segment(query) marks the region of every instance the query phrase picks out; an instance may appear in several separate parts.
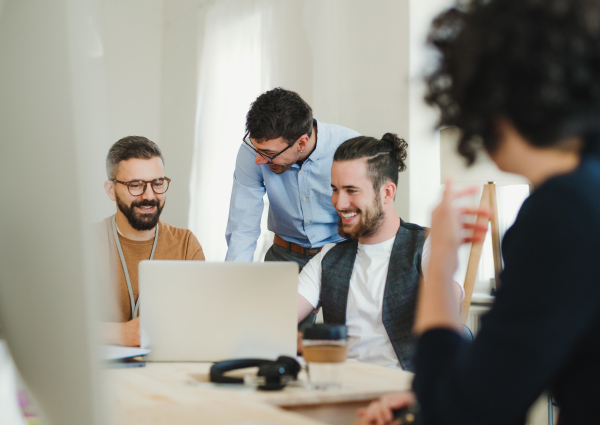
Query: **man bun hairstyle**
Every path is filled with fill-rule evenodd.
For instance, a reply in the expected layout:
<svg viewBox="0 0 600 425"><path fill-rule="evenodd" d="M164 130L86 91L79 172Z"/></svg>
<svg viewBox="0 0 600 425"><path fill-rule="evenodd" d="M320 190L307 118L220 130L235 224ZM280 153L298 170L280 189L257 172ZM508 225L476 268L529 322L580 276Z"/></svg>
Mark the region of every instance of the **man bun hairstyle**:
<svg viewBox="0 0 600 425"><path fill-rule="evenodd" d="M404 171L406 167L405 161L407 157L407 149L408 145L405 140L392 133L385 133L381 139L365 136L360 136L347 140L339 146L334 155L334 161L346 161L365 158L367 161L367 172L372 181L375 191L378 191L382 185L389 181L393 182L397 187L398 181L398 173Z"/></svg>
<svg viewBox="0 0 600 425"><path fill-rule="evenodd" d="M464 0L437 17L433 22L428 39L441 55L436 70L427 77L427 102L440 110L440 126L456 126L462 131L457 150L471 165L481 147L491 153L497 148L496 119L505 118L533 145L540 147L554 146L567 138L585 136L599 127L600 107L600 2L596 0Z"/></svg>
<svg viewBox="0 0 600 425"><path fill-rule="evenodd" d="M140 159L150 159L158 156L162 161L164 166L164 159L161 151L157 144L142 136L127 136L114 143L109 150L106 160L106 170L108 179L111 180L115 179L120 162L133 158Z"/></svg>
<svg viewBox="0 0 600 425"><path fill-rule="evenodd" d="M278 87L262 94L252 103L246 117L246 129L249 133L250 137L260 143L282 137L290 144L294 142L304 134L311 136L313 129L313 116L311 107L295 92Z"/></svg>

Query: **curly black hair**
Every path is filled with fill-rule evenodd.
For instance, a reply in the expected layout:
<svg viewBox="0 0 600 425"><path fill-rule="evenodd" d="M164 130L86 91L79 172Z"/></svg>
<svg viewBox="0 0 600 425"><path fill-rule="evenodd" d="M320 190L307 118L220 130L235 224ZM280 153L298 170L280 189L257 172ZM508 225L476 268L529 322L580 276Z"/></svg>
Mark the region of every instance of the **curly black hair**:
<svg viewBox="0 0 600 425"><path fill-rule="evenodd" d="M501 117L509 120L530 143L538 147L551 146L568 137L583 136L600 128L600 0L464 0L434 19L428 41L442 54L437 68L426 80L428 88L425 101L440 108L440 126L456 126L461 130L458 151L472 165L481 146L493 154L498 142L494 122Z"/></svg>

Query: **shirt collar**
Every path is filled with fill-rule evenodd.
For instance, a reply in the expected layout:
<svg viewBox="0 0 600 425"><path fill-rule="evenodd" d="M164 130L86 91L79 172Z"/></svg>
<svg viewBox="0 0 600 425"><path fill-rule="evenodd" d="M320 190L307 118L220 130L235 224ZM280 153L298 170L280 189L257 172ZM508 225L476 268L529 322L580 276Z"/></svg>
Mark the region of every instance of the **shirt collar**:
<svg viewBox="0 0 600 425"><path fill-rule="evenodd" d="M317 131L317 137L315 150L311 154L306 161L310 161L315 162L323 152L325 149L325 143L327 139L324 134L324 129L320 129L316 118L312 118Z"/></svg>

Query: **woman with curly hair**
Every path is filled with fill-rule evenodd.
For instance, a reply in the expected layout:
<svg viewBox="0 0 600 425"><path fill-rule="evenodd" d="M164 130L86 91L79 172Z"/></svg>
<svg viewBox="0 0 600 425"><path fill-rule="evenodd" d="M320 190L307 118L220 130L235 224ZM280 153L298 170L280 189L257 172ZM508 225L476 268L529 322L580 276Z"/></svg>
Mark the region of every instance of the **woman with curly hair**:
<svg viewBox="0 0 600 425"><path fill-rule="evenodd" d="M431 261L421 290L415 328L419 336L415 361L416 372L412 392L386 397L359 412L359 423L382 424L391 422L393 410L418 401L423 424L523 424L527 410L544 390L550 390L559 404L561 425L599 423L600 383L600 0L493 0L464 2L434 20L429 40L442 55L436 71L428 77L427 100L441 111L440 125L456 126L463 132L457 149L471 164L482 147L502 170L526 176L536 188L523 205L513 226L507 231L502 244L505 266L496 300L489 313L482 318L480 331L472 345L461 338L458 312L452 296L451 277L456 265L456 250L464 240L465 216L479 211L457 209L452 201L463 195L448 184L442 201L432 214ZM481 238L483 229L474 229L473 239Z"/></svg>

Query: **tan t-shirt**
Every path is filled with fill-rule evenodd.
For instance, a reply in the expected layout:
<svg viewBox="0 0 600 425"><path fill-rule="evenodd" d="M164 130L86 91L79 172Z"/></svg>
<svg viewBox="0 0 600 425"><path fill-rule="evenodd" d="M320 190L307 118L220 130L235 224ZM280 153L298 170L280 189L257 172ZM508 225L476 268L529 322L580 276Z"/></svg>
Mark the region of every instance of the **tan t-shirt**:
<svg viewBox="0 0 600 425"><path fill-rule="evenodd" d="M102 232L108 245L111 276L110 280L107 310L103 316L107 317L107 321L116 322L124 322L132 319L132 311L127 283L114 238L112 224L112 216L102 220ZM201 245L190 230L175 227L159 220L159 234L154 259L159 260L205 260ZM138 265L141 260L149 260L155 238L145 241L136 241L128 239L119 234L119 239L127 266L135 300L138 298ZM140 305L140 311L144 308Z"/></svg>

